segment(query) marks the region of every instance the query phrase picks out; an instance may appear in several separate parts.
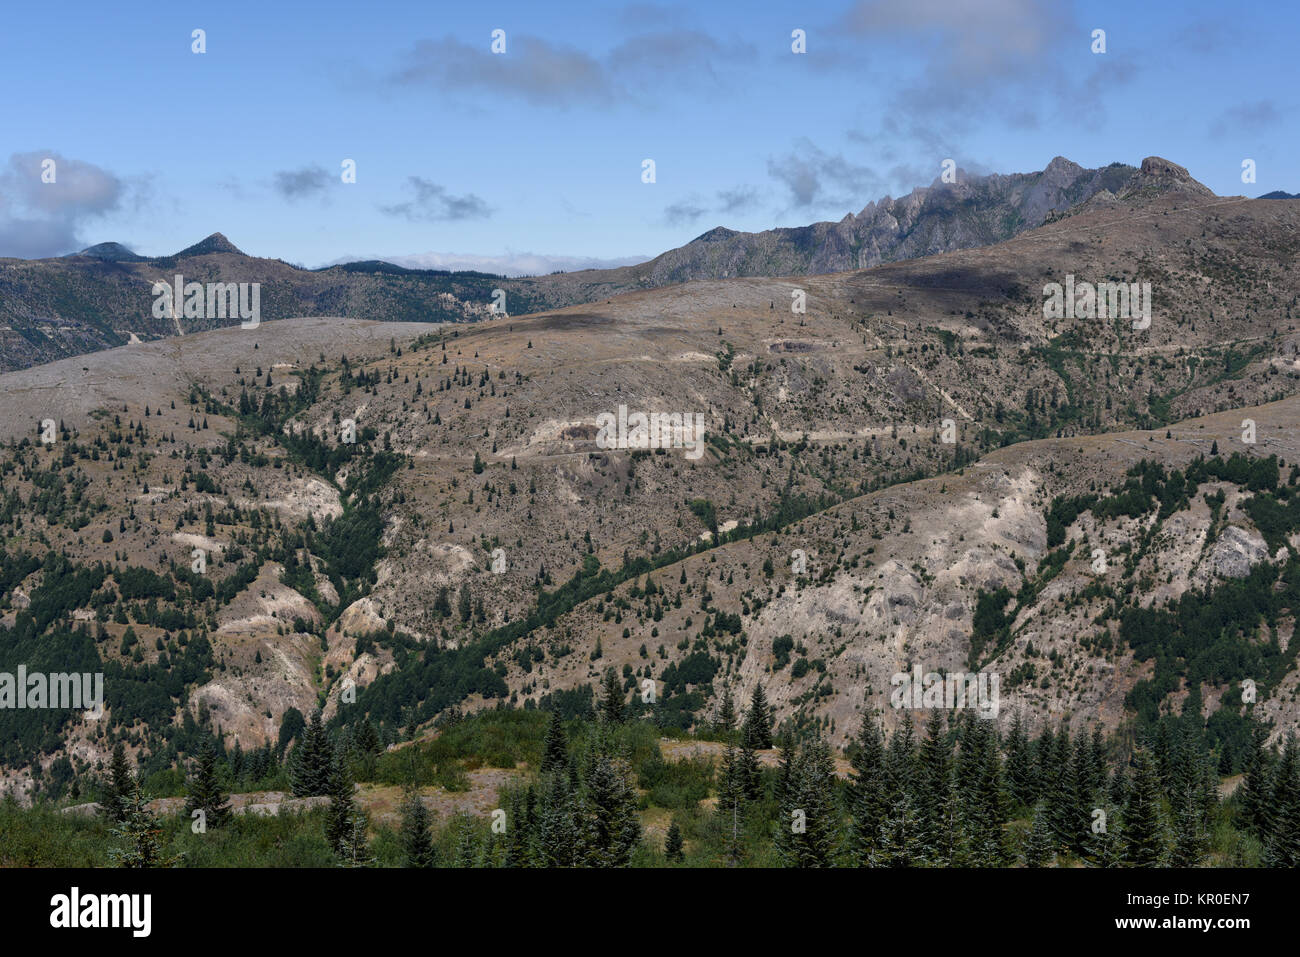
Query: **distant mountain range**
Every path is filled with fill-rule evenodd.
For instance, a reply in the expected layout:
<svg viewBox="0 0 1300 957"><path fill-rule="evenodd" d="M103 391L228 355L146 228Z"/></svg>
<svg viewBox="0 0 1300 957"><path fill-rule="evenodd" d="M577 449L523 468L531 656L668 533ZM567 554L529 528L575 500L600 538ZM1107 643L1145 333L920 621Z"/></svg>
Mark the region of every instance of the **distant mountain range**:
<svg viewBox="0 0 1300 957"><path fill-rule="evenodd" d="M309 271L280 260L249 257L219 232L168 257L145 257L116 242L99 243L71 256L41 260L0 259L0 370L20 368L126 343L176 335L178 322L153 316L153 282L183 275L188 282L260 282L262 320L301 316L332 316L393 321L462 322L489 317L494 290L504 290L507 312L515 315L606 299L617 294L695 280L756 276L794 276L839 272L997 243L1081 209L1132 204L1170 193L1201 199L1215 195L1178 165L1152 156L1138 168L1120 163L1089 170L1059 156L1040 172L970 177L958 169L954 183L935 182L898 199L887 197L837 221L751 233L716 227L683 246L636 265L513 279L478 272L411 269L380 261L354 262ZM236 323L237 319L180 319L183 334Z"/></svg>

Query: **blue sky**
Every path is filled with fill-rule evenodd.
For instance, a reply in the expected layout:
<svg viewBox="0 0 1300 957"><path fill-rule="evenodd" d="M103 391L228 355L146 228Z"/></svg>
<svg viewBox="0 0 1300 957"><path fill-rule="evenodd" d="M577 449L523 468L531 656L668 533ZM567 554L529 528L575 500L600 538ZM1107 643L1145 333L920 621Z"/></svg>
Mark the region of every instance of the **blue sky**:
<svg viewBox="0 0 1300 957"><path fill-rule="evenodd" d="M803 3L713 1L708 4L345 2L221 2L12 4L0 35L0 74L10 92L0 127L0 256L49 256L114 239L146 254L168 254L219 230L247 252L314 266L344 258L435 253L487 257L572 257L605 260L657 254L720 224L747 231L835 218L934 180L947 157L973 173L1041 170L1058 153L1088 167L1164 155L1222 195L1298 192L1294 39L1300 32L1300 4L1238 5L1162 0L1070 4L1059 0L877 0ZM44 158L56 159L56 183L39 182ZM1257 183L1240 182L1245 157L1257 161ZM340 181L345 158L357 161L356 184ZM1106 30L1106 54L1091 52L1093 29ZM206 31L206 53L192 53L192 30ZM806 31L806 54L791 52L794 29ZM642 183L642 160L655 160L656 183ZM490 51L495 29L505 30L506 53Z"/></svg>

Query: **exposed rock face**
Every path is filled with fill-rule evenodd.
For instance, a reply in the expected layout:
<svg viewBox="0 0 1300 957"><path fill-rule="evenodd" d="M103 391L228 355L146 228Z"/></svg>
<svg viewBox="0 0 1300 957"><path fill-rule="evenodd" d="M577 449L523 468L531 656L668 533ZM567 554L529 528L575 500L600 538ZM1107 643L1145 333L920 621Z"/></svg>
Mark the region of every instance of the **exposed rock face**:
<svg viewBox="0 0 1300 957"><path fill-rule="evenodd" d="M1144 159L1139 169L1119 194L1120 198L1125 198L1144 195L1157 195L1167 193L1182 193L1198 197L1214 197L1214 192L1191 177L1189 173L1184 167L1163 158L1155 156Z"/></svg>
<svg viewBox="0 0 1300 957"><path fill-rule="evenodd" d="M1247 577L1253 565L1269 558L1267 546L1262 538L1236 526L1229 526L1221 532L1214 546L1210 559L1211 566L1214 574L1219 577L1239 579Z"/></svg>
<svg viewBox="0 0 1300 957"><path fill-rule="evenodd" d="M718 227L634 270L644 272L643 285L657 285L694 279L762 275L798 275L836 272L1000 242L1043 223L1053 213L1059 213L1101 192L1119 192L1139 171L1119 163L1100 169L1086 169L1058 155L1042 172L971 177L958 169L956 183L934 182L897 199L887 197L837 221L749 234Z"/></svg>

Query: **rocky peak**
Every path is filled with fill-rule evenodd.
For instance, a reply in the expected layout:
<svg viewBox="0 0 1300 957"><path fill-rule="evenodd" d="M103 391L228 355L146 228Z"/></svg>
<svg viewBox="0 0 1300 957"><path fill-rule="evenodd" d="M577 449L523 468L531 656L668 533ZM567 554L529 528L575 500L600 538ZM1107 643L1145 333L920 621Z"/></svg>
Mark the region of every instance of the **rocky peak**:
<svg viewBox="0 0 1300 957"><path fill-rule="evenodd" d="M229 254L244 255L241 250L232 243L220 232L215 232L200 242L189 247L176 254L178 257L204 255L225 253Z"/></svg>
<svg viewBox="0 0 1300 957"><path fill-rule="evenodd" d="M1195 180L1184 167L1163 158L1152 156L1144 159L1139 170L1133 176L1120 195L1124 197L1145 194L1149 195L1173 192L1209 197L1215 196L1212 190Z"/></svg>

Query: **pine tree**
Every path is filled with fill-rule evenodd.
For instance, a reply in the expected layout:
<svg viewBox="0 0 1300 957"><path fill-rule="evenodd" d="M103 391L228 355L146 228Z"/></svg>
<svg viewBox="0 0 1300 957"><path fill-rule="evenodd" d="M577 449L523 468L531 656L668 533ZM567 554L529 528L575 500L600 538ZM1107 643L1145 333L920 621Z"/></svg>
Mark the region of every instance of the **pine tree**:
<svg viewBox="0 0 1300 957"><path fill-rule="evenodd" d="M1133 777L1122 821L1123 860L1128 866L1147 867L1160 866L1165 856L1165 830L1162 818L1159 772L1154 757L1146 748L1138 748L1133 755Z"/></svg>
<svg viewBox="0 0 1300 957"><path fill-rule="evenodd" d="M114 749L110 765L109 779L105 784L103 798L101 802L105 814L111 822L122 822L126 817L126 801L135 786L134 777L125 754L124 745L119 741Z"/></svg>
<svg viewBox="0 0 1300 957"><path fill-rule="evenodd" d="M186 814L193 817L195 811L202 811L205 826L219 827L228 823L231 813L228 795L222 789L218 776L216 764L217 754L214 744L210 741L200 753L193 774L187 782Z"/></svg>
<svg viewBox="0 0 1300 957"><path fill-rule="evenodd" d="M382 751L383 746L376 728L372 722L367 718L357 728L353 743L357 762L363 771L362 780L369 780L373 775L376 767L378 754Z"/></svg>
<svg viewBox="0 0 1300 957"><path fill-rule="evenodd" d="M1195 799L1201 776L1202 763L1199 748L1200 730L1191 728L1186 721L1180 723L1175 733L1176 740L1172 747L1168 792L1172 813L1175 820L1181 819L1185 803Z"/></svg>
<svg viewBox="0 0 1300 957"><path fill-rule="evenodd" d="M920 748L917 760L918 776L916 784L917 824L917 850L923 862L933 865L947 865L951 863L952 836L950 832L947 808L951 791L952 764L950 747L943 729L943 720L940 712L934 711L927 724L927 734Z"/></svg>
<svg viewBox="0 0 1300 957"><path fill-rule="evenodd" d="M913 791L917 777L914 730L910 713L904 712L902 719L891 737L885 763L885 793L888 812L882 825L879 858L881 866L903 868L914 866L917 862L917 823L918 811Z"/></svg>
<svg viewBox="0 0 1300 957"><path fill-rule="evenodd" d="M562 717L558 711L553 711L549 721L544 743L543 753L539 770L542 775L561 771L567 769L569 759L567 747L567 740Z"/></svg>
<svg viewBox="0 0 1300 957"><path fill-rule="evenodd" d="M919 863L917 840L918 814L912 791L908 788L901 791L898 798L890 803L886 817L881 829L879 859L882 866L896 868L910 868Z"/></svg>
<svg viewBox="0 0 1300 957"><path fill-rule="evenodd" d="M847 800L851 823L850 850L856 866L874 866L878 861L882 837L881 830L888 812L888 800L886 792L886 755L883 736L878 725L869 718L864 718L850 762L852 770L847 787Z"/></svg>
<svg viewBox="0 0 1300 957"><path fill-rule="evenodd" d="M1111 775L1107 790L1110 803L1118 807L1123 807L1127 802L1129 790L1129 780L1122 767L1117 767Z"/></svg>
<svg viewBox="0 0 1300 957"><path fill-rule="evenodd" d="M728 736L735 730L736 718L736 712L730 686L726 686L724 691L715 722L715 730Z"/></svg>
<svg viewBox="0 0 1300 957"><path fill-rule="evenodd" d="M615 671L611 668L607 670L604 682L604 695L601 706L601 712L605 721L612 724L623 723L625 716L625 700L622 685Z"/></svg>
<svg viewBox="0 0 1300 957"><path fill-rule="evenodd" d="M1171 867L1195 867L1199 865L1208 845L1208 836L1204 828L1200 807L1192 794L1188 794L1181 803L1176 815L1175 839L1169 862Z"/></svg>
<svg viewBox="0 0 1300 957"><path fill-rule="evenodd" d="M1100 726L1094 726L1091 737L1090 747L1088 752L1089 788L1091 793L1097 796L1103 794L1106 788L1107 780L1106 757L1107 759L1105 740Z"/></svg>
<svg viewBox="0 0 1300 957"><path fill-rule="evenodd" d="M744 745L754 751L771 749L773 745L772 732L772 717L762 685L756 684L751 698L751 702L742 729L742 741Z"/></svg>
<svg viewBox="0 0 1300 957"><path fill-rule="evenodd" d="M1271 769L1265 744L1268 730L1258 723L1253 723L1251 749L1246 761L1244 776L1240 789L1240 808L1238 818L1241 827L1248 832L1262 838L1264 834L1266 812L1270 795Z"/></svg>
<svg viewBox="0 0 1300 957"><path fill-rule="evenodd" d="M1160 787L1164 792L1168 792L1172 783L1173 751L1173 742L1170 726L1170 721L1167 717L1157 721L1154 740L1150 745L1158 775Z"/></svg>
<svg viewBox="0 0 1300 957"><path fill-rule="evenodd" d="M745 797L745 784L739 764L739 752L734 746L728 743L724 751L723 761L719 771L716 816L719 829L725 836L728 862L733 866L739 864L744 853L741 840L742 820L742 807Z"/></svg>
<svg viewBox="0 0 1300 957"><path fill-rule="evenodd" d="M291 782L294 795L300 797L325 795L329 793L329 788L333 751L322 723L320 710L315 710L312 717L292 755Z"/></svg>
<svg viewBox="0 0 1300 957"><path fill-rule="evenodd" d="M977 721L979 727L973 730L967 743L975 755L963 777L969 776L969 782L964 789L963 825L970 863L980 867L996 867L1005 865L1007 856L1003 836L1003 827L1006 817L1002 783L1002 770L996 733L986 722Z"/></svg>
<svg viewBox="0 0 1300 957"><path fill-rule="evenodd" d="M536 837L535 792L534 786L530 784L523 792L517 791L513 793L509 803L509 828L505 842L505 848L502 867L527 867L533 865L533 856L532 851Z"/></svg>
<svg viewBox="0 0 1300 957"><path fill-rule="evenodd" d="M1006 743L1006 757L1005 770L1009 796L1014 803L1025 808L1032 808L1037 799L1037 785L1032 750L1023 726L1021 714L1018 710L1013 716Z"/></svg>
<svg viewBox="0 0 1300 957"><path fill-rule="evenodd" d="M585 856L585 849L582 845L582 832L577 819L577 812L571 790L568 775L555 774L543 786L537 811L537 833L534 856L540 867L571 867L577 865Z"/></svg>
<svg viewBox="0 0 1300 957"><path fill-rule="evenodd" d="M173 867L177 860L164 858L160 839L161 827L152 813L148 810L138 777L132 776L121 799L121 818L110 830L117 843L109 849L109 858L116 866L126 868Z"/></svg>
<svg viewBox="0 0 1300 957"><path fill-rule="evenodd" d="M474 829L473 822L469 815L462 812L458 814L455 828L456 834L456 845L455 868L476 868L479 858L479 844Z"/></svg>
<svg viewBox="0 0 1300 957"><path fill-rule="evenodd" d="M630 785L628 768L621 762L602 754L597 758L586 783L586 799L590 807L590 828L592 839L587 854L587 865L599 867L624 867L628 865L632 852L640 840L641 830L638 816L636 790Z"/></svg>
<svg viewBox="0 0 1300 957"><path fill-rule="evenodd" d="M1118 833L1118 826L1108 826L1106 830L1094 835L1092 843L1092 854L1097 863L1103 868L1117 868L1123 866L1123 843ZM1116 807L1109 806L1105 809L1109 822L1118 821L1120 816Z"/></svg>
<svg viewBox="0 0 1300 957"><path fill-rule="evenodd" d="M763 781L760 764L755 751L747 746L742 746L737 757L737 771L746 799L752 801L760 800L763 795Z"/></svg>
<svg viewBox="0 0 1300 957"><path fill-rule="evenodd" d="M362 810L354 808L347 816L335 850L343 867L356 868L373 866L375 860L369 849L367 837L368 819Z"/></svg>
<svg viewBox="0 0 1300 957"><path fill-rule="evenodd" d="M788 867L828 867L833 865L838 848L839 822L834 800L835 775L833 759L829 745L819 737L807 742L792 761L792 780L787 793L778 832L777 849Z"/></svg>
<svg viewBox="0 0 1300 957"><path fill-rule="evenodd" d="M672 863L681 863L684 859L684 845L682 833L675 816L671 822L665 838L665 858Z"/></svg>
<svg viewBox="0 0 1300 957"><path fill-rule="evenodd" d="M472 615L472 598L468 583L467 581L463 583L458 596L458 613L460 620L464 623L468 623Z"/></svg>
<svg viewBox="0 0 1300 957"><path fill-rule="evenodd" d="M1093 789L1097 771L1092 765L1092 749L1088 741L1081 735L1076 742L1071 765L1072 791L1067 811L1072 835L1071 850L1082 857L1089 853L1092 835L1093 812L1099 805L1100 799Z"/></svg>
<svg viewBox="0 0 1300 957"><path fill-rule="evenodd" d="M354 786L346 761L341 753L337 753L331 763L327 792L330 799L326 812L326 835L331 847L338 854L343 855L345 842L349 840L353 827L352 820L356 811L354 799Z"/></svg>
<svg viewBox="0 0 1300 957"><path fill-rule="evenodd" d="M1289 733L1274 771L1271 784L1271 796L1265 815L1267 826L1260 862L1264 867L1300 867L1300 758L1297 754L1297 740L1294 733Z"/></svg>
<svg viewBox="0 0 1300 957"><path fill-rule="evenodd" d="M1047 808L1057 851L1074 851L1083 838L1077 829L1076 810L1077 778L1078 764L1073 758L1078 748L1072 749L1068 728L1062 726L1053 739L1050 761L1050 776L1045 777Z"/></svg>
<svg viewBox="0 0 1300 957"><path fill-rule="evenodd" d="M436 866L436 849L433 845L429 812L420 797L418 790L412 786L408 786L401 808L401 841L404 857L404 866L411 868L431 868Z"/></svg>
<svg viewBox="0 0 1300 957"><path fill-rule="evenodd" d="M1022 856L1024 866L1030 868L1039 868L1049 866L1054 858L1055 842L1046 806L1043 802L1039 802L1034 809L1031 827L1023 843Z"/></svg>

